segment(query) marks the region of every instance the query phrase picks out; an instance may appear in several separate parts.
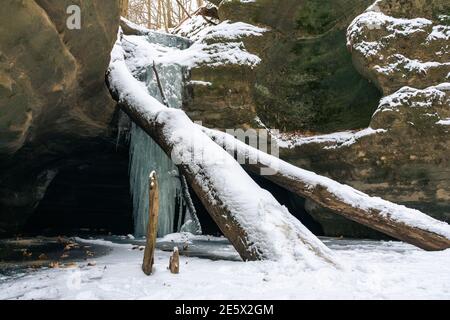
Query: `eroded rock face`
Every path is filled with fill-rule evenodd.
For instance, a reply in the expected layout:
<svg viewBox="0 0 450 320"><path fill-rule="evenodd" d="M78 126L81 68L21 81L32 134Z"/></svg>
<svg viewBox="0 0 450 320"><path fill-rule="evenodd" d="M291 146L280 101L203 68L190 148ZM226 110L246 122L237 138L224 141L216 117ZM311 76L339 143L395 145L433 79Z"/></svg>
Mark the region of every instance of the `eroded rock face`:
<svg viewBox="0 0 450 320"><path fill-rule="evenodd" d="M252 89L255 82L255 69L262 59L248 51L247 45L242 42L243 39L261 38L265 36L266 29L240 22L223 22L219 24L218 14L216 6L211 6L203 9L175 30L176 34L190 39L193 43L191 48L196 47L196 62L190 66L190 81L186 88L186 98L183 104L184 111L195 121L200 121L206 126L218 128L234 128L249 127L253 125L257 116L255 102L252 95Z"/></svg>
<svg viewBox="0 0 450 320"><path fill-rule="evenodd" d="M405 88L381 100L380 104L371 121L371 126L378 129L383 128L385 131L359 137L336 142L331 139L300 144L301 139L296 141L297 146L281 150L281 157L300 167L306 168L352 186L366 193L418 209L438 219L450 222L450 155L449 123L450 87L448 83L424 89L424 90ZM348 221L308 202L307 208L316 220L320 222L326 234L335 236L376 237L380 235L356 224Z"/></svg>
<svg viewBox="0 0 450 320"><path fill-rule="evenodd" d="M11 227L21 225L44 195L47 187L65 161L77 152L89 152L93 147L111 136L110 124L114 118L115 106L105 86L104 75L109 62L110 52L117 35L120 11L119 0L98 1L80 0L7 0L2 2L2 9L0 13L0 215L0 231L10 231ZM65 22L69 16L66 11L70 5L78 5L81 9L81 30L69 30Z"/></svg>
<svg viewBox="0 0 450 320"><path fill-rule="evenodd" d="M450 84L448 80L449 52L448 17L442 15L449 2L439 1L405 1L383 0L377 2L366 12L354 20L348 31L348 42L355 62L362 74L374 80L387 95L382 99L371 120L370 128L384 130L375 134L367 135L357 134L347 139L297 139L293 148L283 150L283 156L293 163L331 177L374 196L379 196L389 200L416 208L438 219L450 222L450 125ZM322 225L328 235L366 236L379 236L310 203L306 206L309 211ZM399 57L408 62L399 64Z"/></svg>
<svg viewBox="0 0 450 320"><path fill-rule="evenodd" d="M361 73L370 79L386 94L390 94L405 86L410 86L422 89L450 79L450 47L449 43L450 37L450 5L448 1L401 1L378 1L352 23L348 30L348 45L352 52L355 65Z"/></svg>
<svg viewBox="0 0 450 320"><path fill-rule="evenodd" d="M187 112L196 120L202 120L206 125L219 128L252 127L258 126L251 120L257 115L268 128L281 129L287 139L282 145L281 157L298 166L325 175L370 194L419 209L439 219L450 222L449 117L449 65L449 2L441 0L423 0L339 1L259 0L248 2L222 1L218 11L221 20L241 21L268 29L261 37L249 36L241 39L247 50L261 57L261 62L253 69L231 66L222 69L207 67L193 69L193 79L208 81L210 86L192 85L193 99L186 104ZM340 217L308 201L305 208L321 225L326 235L381 238L381 234ZM328 135L305 137L308 132L327 132L365 128L365 130Z"/></svg>
<svg viewBox="0 0 450 320"><path fill-rule="evenodd" d="M211 86L207 87L193 86L193 100L188 102L185 109L192 118L203 121L206 126L222 128L251 127L257 126L254 119L257 115L266 126L284 131L308 130L322 132L328 132L344 129L366 127L380 97L379 91L358 73L352 64L350 53L346 49L345 32L352 19L365 10L372 0L340 0L336 1L294 0L258 0L253 2L224 1L219 5L218 14L221 20L240 21L268 29L262 36L248 36L240 39L247 50L261 58L261 63L254 68L238 66L229 66L217 68L197 68L192 70L192 79L210 82Z"/></svg>

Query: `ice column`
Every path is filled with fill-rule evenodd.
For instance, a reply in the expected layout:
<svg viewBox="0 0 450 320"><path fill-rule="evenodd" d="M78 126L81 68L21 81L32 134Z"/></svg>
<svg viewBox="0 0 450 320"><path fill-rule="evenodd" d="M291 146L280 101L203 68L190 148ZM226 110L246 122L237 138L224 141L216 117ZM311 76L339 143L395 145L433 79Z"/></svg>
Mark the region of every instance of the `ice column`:
<svg viewBox="0 0 450 320"><path fill-rule="evenodd" d="M130 184L133 200L133 211L135 232L135 236L145 236L148 219L148 179L150 172L154 170L157 172L160 191L158 236L163 236L167 234L183 230L195 233L199 233L198 219L194 218L196 214L189 211L189 202L183 189L183 184L177 168L159 146L142 130L133 123L131 130L130 147ZM156 68L168 103L171 108L181 108L183 99L183 88L187 74L187 69L176 64L160 64L156 63ZM176 36L155 32L153 32L146 36L149 42L165 46L177 47L181 49L186 48L190 45L188 40ZM161 102L163 101L151 64L140 77L145 82L150 94Z"/></svg>

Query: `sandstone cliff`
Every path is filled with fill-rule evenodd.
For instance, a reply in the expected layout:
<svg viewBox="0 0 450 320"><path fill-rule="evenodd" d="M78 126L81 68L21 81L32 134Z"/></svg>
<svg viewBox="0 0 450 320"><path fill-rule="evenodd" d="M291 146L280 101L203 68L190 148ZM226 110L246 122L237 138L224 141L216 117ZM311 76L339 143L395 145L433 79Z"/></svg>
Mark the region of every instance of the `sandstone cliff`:
<svg viewBox="0 0 450 320"><path fill-rule="evenodd" d="M230 65L219 68L203 66L192 71L193 80L206 80L211 84L206 88L195 83L192 87L192 99L184 106L194 119L203 121L206 125L220 128L255 127L262 123L253 121L256 116L269 128L280 129L281 156L293 164L326 175L370 194L420 209L439 219L450 221L450 177L449 166L450 142L448 138L450 118L449 86L450 64L449 44L450 34L448 1L435 0L423 1L384 0L374 1L284 1L259 0L251 2L233 1L221 1L218 11L221 20L242 21L267 29L263 36L248 36L241 39L247 50L261 58L261 62L253 68ZM380 236L371 231L326 212L313 203L307 202L306 208L321 225L327 235ZM347 131L326 135L316 134L342 130ZM227 43L222 38L216 42Z"/></svg>
<svg viewBox="0 0 450 320"><path fill-rule="evenodd" d="M375 86L358 74L352 64L351 54L347 51L345 37L346 29L354 17L361 13L371 4L372 0L340 0L336 1L292 0L260 0L251 2L231 1L222 1L218 10L220 20L240 21L268 29L262 37L249 36L239 39L248 50L261 58L261 63L254 68L244 68L234 65L229 65L216 70L206 67L193 69L192 74L193 80L209 81L212 85L207 89L197 85L193 85L193 100L188 102L185 109L195 120L201 120L210 127L228 128L256 126L254 119L257 115L267 126L285 131L308 130L319 132L330 132L343 129L364 127L368 125L370 116L376 108L380 95ZM227 43L226 39L216 39L217 42Z"/></svg>
<svg viewBox="0 0 450 320"><path fill-rule="evenodd" d="M2 2L2 9L0 13L0 233L23 223L43 196L47 187L56 174L57 170L71 160L76 152L80 154L95 149L92 145L111 136L109 125L113 118L115 106L104 84L105 71L108 65L112 46L116 38L120 13L119 0L90 1L86 0L7 0ZM71 5L78 5L81 9L81 29L69 30L65 22L69 16L66 10Z"/></svg>
<svg viewBox="0 0 450 320"><path fill-rule="evenodd" d="M448 17L449 5L447 1L410 1L382 0L376 2L364 13L356 18L347 30L348 43L355 65L362 74L372 80L386 96L382 99L370 122L370 128L387 130L382 133L353 138L339 143L330 139L298 139L284 151L284 156L297 165L307 167L349 184L367 193L420 209L441 220L450 221L450 173L449 166L450 142L449 138L450 96L449 72L450 62L449 46L450 30ZM310 203L309 210L330 234L366 235L371 233L355 225L342 221Z"/></svg>

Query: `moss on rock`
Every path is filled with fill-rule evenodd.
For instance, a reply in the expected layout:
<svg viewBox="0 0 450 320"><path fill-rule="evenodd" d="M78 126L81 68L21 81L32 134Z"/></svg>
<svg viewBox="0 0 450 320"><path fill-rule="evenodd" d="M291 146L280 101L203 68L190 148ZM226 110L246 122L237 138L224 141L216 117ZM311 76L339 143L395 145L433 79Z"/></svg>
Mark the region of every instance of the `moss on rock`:
<svg viewBox="0 0 450 320"><path fill-rule="evenodd" d="M241 21L269 28L264 37L243 39L249 51L258 55L263 60L255 71L255 82L252 86L252 98L258 115L267 126L285 131L308 130L326 132L367 126L371 115L375 109L380 96L378 90L359 74L352 65L351 55L346 48L345 31L351 20L365 9L372 1L354 0L324 1L306 1L287 0L282 2L271 0L259 0L254 2L226 1L219 8L219 15L222 20Z"/></svg>

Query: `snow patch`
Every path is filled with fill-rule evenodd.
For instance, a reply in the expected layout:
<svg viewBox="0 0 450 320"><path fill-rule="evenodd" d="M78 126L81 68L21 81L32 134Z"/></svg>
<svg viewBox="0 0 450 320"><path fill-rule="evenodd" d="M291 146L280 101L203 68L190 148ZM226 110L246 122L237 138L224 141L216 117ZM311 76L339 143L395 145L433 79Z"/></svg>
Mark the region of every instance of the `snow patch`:
<svg viewBox="0 0 450 320"><path fill-rule="evenodd" d="M192 80L187 83L191 85L206 86L212 86L212 83L211 82L196 80Z"/></svg>
<svg viewBox="0 0 450 320"><path fill-rule="evenodd" d="M430 69L436 68L440 68L444 66L450 66L450 62L445 62L443 63L432 61L423 62L419 60L415 59L410 59L400 54L395 54L390 57L390 59L395 61L390 63L385 66L381 66L377 65L373 67L377 72L382 73L389 75L393 74L398 72L398 70L402 70L424 74L428 73Z"/></svg>
<svg viewBox="0 0 450 320"><path fill-rule="evenodd" d="M450 40L450 26L440 25L435 25L437 26L433 26L432 31L427 38L427 41L430 42L436 40Z"/></svg>
<svg viewBox="0 0 450 320"><path fill-rule="evenodd" d="M325 268L317 270L305 270L296 264L281 264L268 261L245 263L234 261L213 261L208 259L180 256L180 274L172 275L167 269L170 253L156 250L155 257L154 273L150 278L141 271L143 252L138 250L132 250L129 244L102 243L112 248L112 252L106 256L98 258L96 266L88 267L81 263L74 269L43 269L15 277L0 277L0 300L54 299L65 300L89 299L116 300L120 299L135 300L171 300L250 299L255 300L278 299L288 300L295 299L450 299L450 250L439 252L427 252L400 242L364 241L324 239L325 242L349 268L344 270ZM231 246L216 241L216 251L226 251L233 250ZM89 243L96 240L84 240Z"/></svg>
<svg viewBox="0 0 450 320"><path fill-rule="evenodd" d="M282 148L287 148L291 149L307 144L327 144L323 149L333 149L352 145L362 138L368 136L375 134L380 134L387 131L383 129L373 129L369 127L369 128L354 132L355 131L346 131L333 133L329 134L310 136L294 136L286 134L280 134L276 137L277 144Z"/></svg>
<svg viewBox="0 0 450 320"><path fill-rule="evenodd" d="M395 36L407 36L414 33L421 32L426 32L425 29L433 24L430 20L423 18L408 19L400 18L396 18L386 15L379 11L367 11L355 18L348 28L347 33L348 44L357 43L360 36L366 28L370 30L376 30L384 28L389 32ZM367 56L371 56L371 51L364 50L364 47L358 47L363 55ZM382 42L382 38L377 41Z"/></svg>
<svg viewBox="0 0 450 320"><path fill-rule="evenodd" d="M228 64L247 65L254 68L261 61L259 57L247 51L244 44L240 39L251 36L258 37L263 35L268 30L253 25L241 22L232 23L229 21L224 21L216 25L209 24L202 15L196 15L187 20L174 30L175 34L188 38L193 41L193 45L184 52L177 52L177 57L172 56L165 58L175 63L180 63L191 68L202 65L206 65L215 67Z"/></svg>
<svg viewBox="0 0 450 320"><path fill-rule="evenodd" d="M440 121L436 122L436 124L441 125L450 126L450 118L445 118L447 119L438 120Z"/></svg>
<svg viewBox="0 0 450 320"><path fill-rule="evenodd" d="M443 104L447 100L448 100L446 91L450 91L450 83L443 83L436 86L432 86L424 89L418 89L406 86L400 89L394 93L381 99L379 106L374 115L379 112L390 111L396 111L401 106L407 106L413 108L430 108L437 102Z"/></svg>

